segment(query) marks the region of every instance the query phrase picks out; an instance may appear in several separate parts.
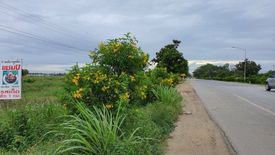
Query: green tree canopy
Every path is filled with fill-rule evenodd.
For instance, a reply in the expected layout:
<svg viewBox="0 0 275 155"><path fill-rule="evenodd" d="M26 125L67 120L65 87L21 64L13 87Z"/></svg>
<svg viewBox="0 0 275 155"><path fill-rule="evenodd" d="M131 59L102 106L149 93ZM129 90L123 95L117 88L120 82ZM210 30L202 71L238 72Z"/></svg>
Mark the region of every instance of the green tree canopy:
<svg viewBox="0 0 275 155"><path fill-rule="evenodd" d="M247 59L244 61L240 62L239 63L235 65L235 72L239 74L243 74L244 72L245 61L246 61L246 76L248 77L252 75L257 75L258 73L261 69L261 65L257 64L255 63L257 62L251 61L250 61Z"/></svg>
<svg viewBox="0 0 275 155"><path fill-rule="evenodd" d="M184 73L184 74L188 75L188 61L184 58L182 53L180 53L177 49L181 41L177 40L173 40L173 44L169 44L162 48L161 49L160 51L156 53L156 59L155 57L152 61L156 63L157 63L157 67L159 67L166 68L168 72L174 73L178 73L180 74Z"/></svg>

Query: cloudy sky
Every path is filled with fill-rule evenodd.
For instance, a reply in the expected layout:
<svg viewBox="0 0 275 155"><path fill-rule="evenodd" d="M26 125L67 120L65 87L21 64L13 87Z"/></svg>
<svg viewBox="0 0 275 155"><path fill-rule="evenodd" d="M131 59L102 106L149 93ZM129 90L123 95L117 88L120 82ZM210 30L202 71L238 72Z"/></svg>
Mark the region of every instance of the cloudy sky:
<svg viewBox="0 0 275 155"><path fill-rule="evenodd" d="M275 64L275 0L269 0L253 1L249 0L145 0L128 0L126 1L118 0L21 0L0 0L0 59L23 59L25 68L28 68L32 72L63 72L76 62L83 63L89 63L88 51L95 49L100 41L104 41L111 38L120 37L127 32L131 32L139 41L139 46L153 58L158 50L175 39L183 41L179 49L189 61L191 71L199 65L207 63L220 64L229 63L233 64L244 59L244 51L240 49L233 49L232 46L239 47L247 50L247 57L262 65L262 72L272 69Z"/></svg>

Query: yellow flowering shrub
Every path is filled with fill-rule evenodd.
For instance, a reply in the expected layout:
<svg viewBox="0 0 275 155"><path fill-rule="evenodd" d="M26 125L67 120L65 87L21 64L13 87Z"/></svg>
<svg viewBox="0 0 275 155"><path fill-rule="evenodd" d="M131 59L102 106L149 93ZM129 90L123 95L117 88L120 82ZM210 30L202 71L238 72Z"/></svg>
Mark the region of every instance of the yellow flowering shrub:
<svg viewBox="0 0 275 155"><path fill-rule="evenodd" d="M148 62L149 58L148 54L144 53L141 49L137 47L137 43L136 39L128 34L126 34L124 38L113 39L106 42L101 42L98 47L98 49L90 53L90 57L92 58L92 64L87 64L81 68L78 65L74 66L66 76L66 85L65 87L67 94L66 98L68 103L72 104L76 101L80 101L84 103L89 107L95 105L100 106L104 106L108 109L116 109L119 102L131 104L146 104L153 101L155 97L151 90L159 85L174 86L177 82L176 78L167 72L164 68L157 68L149 72L145 72L145 68ZM71 108L69 104L67 108Z"/></svg>
<svg viewBox="0 0 275 155"><path fill-rule="evenodd" d="M145 53L140 49L142 48L137 47L137 40L128 33L125 37L114 39L109 40L106 42L101 42L98 47L98 49L94 49L96 50L90 52L90 56L94 64L108 66L112 69L114 73L120 74L124 72L131 75L134 74L139 71L142 71L147 64L147 63L149 59L149 55Z"/></svg>
<svg viewBox="0 0 275 155"><path fill-rule="evenodd" d="M180 79L180 76L176 74L168 73L166 69L167 68L162 68L156 67L155 69L151 70L148 74L151 80L154 85L161 85L171 87L176 85L176 83L177 85Z"/></svg>

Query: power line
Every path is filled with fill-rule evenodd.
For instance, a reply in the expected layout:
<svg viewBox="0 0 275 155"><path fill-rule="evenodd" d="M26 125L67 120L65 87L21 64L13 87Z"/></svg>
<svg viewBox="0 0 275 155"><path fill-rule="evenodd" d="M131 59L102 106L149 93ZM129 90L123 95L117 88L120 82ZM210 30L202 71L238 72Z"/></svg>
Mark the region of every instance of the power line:
<svg viewBox="0 0 275 155"><path fill-rule="evenodd" d="M56 28L57 25L53 24L51 25L47 23L46 24L43 18L39 16L35 16L25 11L14 7L8 4L1 2L0 3L1 4L3 5L1 6L0 7L1 7L8 10L12 9L13 10L17 12L18 14L23 16L24 17L30 17L26 19L38 22L36 21L39 21L36 19L38 19L44 23L39 23L42 24L45 26L47 26L47 28L51 28L49 29L60 32L66 35L72 36L73 35L69 34L68 33L61 30L57 29Z"/></svg>
<svg viewBox="0 0 275 155"><path fill-rule="evenodd" d="M76 50L71 51L73 50L62 51L64 50L61 51L55 48L56 47L49 46L49 44L44 42L40 42L42 46L43 44L44 46L45 47L35 46L38 44L27 44L26 42L30 41L26 39L26 37L22 36L24 37L21 37L17 38L16 42L16 46L18 46L15 48L28 47L26 48L36 49L35 51L33 50L24 50L24 53L36 54L40 54L37 51L37 49L41 51L47 51L53 49L55 49L54 53L65 55L67 55L67 52L71 53L69 54L78 55L83 55L79 52L72 52ZM14 45L14 43L7 41L5 42L0 42L0 44L9 44L8 48L9 47L11 48L10 44L11 45L15 46ZM0 30L1 32L1 28ZM10 33L9 31L8 33ZM22 51L21 49L20 51Z"/></svg>
<svg viewBox="0 0 275 155"><path fill-rule="evenodd" d="M10 11L13 10L17 12L18 14L23 16L24 17L29 17L25 19L30 20L40 23L38 24L42 24L44 27L56 32L61 33L64 35L69 36L74 38L75 36L71 34L66 31L64 31L65 27L62 27L59 25L51 23L52 24L47 23L47 21L43 18L39 16L36 16L32 14L27 12L27 11L20 9L17 8L8 4L1 2L0 3L0 7ZM13 15L7 14L11 16ZM89 36L87 35L87 37L91 37ZM4 12L6 15L7 13ZM82 39L85 38L84 36ZM2 12L3 14L3 11L1 11ZM32 22L31 24L33 24ZM88 39L87 41L89 41ZM38 19L40 20L37 20Z"/></svg>
<svg viewBox="0 0 275 155"><path fill-rule="evenodd" d="M3 25L0 25L0 30L10 33L17 35L23 36L29 38L37 40L48 43L49 44L53 44L59 46L65 47L71 49L73 49L77 51L86 51L88 50L78 48L73 46L67 45L62 43L54 42L55 41L45 39L33 34L26 32L11 28L7 27Z"/></svg>

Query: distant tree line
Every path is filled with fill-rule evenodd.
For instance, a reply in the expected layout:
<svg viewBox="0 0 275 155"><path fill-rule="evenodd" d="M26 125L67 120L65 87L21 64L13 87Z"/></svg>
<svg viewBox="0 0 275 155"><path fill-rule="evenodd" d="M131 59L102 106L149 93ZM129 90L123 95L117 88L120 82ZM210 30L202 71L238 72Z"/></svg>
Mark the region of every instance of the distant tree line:
<svg viewBox="0 0 275 155"><path fill-rule="evenodd" d="M30 73L27 75L32 76L63 76L67 74L65 73Z"/></svg>
<svg viewBox="0 0 275 155"><path fill-rule="evenodd" d="M193 76L200 79L209 79L216 80L229 81L244 82L244 69L245 65L245 61L246 61L246 80L245 82L252 83L260 84L264 84L266 79L275 73L274 71L269 71L266 73L258 73L261 69L261 65L258 64L253 61L246 59L246 60L234 65L235 66L229 66L231 65L227 64L221 66L210 64L203 65L199 67L193 72Z"/></svg>

